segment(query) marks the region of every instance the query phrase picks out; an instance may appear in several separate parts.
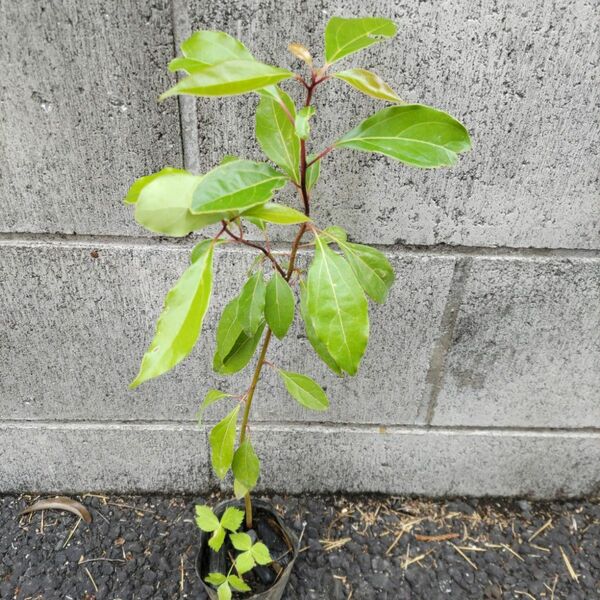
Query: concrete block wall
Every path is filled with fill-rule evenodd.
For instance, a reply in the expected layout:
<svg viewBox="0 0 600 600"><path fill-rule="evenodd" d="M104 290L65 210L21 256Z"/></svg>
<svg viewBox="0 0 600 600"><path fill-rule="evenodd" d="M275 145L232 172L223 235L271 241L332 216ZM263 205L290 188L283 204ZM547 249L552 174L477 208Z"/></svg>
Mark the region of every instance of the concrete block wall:
<svg viewBox="0 0 600 600"><path fill-rule="evenodd" d="M354 240L376 244L389 255L399 276L386 307L372 306L372 337L358 377L336 379L312 354L298 322L287 345L273 345L272 360L313 376L326 386L333 407L326 414L307 413L293 403L268 372L254 404L253 436L263 463L262 487L287 491L379 491L392 493L557 496L595 493L600 486L600 235L598 81L600 74L599 6L587 0L509 0L383 1L377 11L400 25L396 39L356 55L355 64L378 71L405 99L439 106L464 120L472 134L475 148L453 170L417 171L381 158L341 150L325 158L313 210L318 223L345 225ZM167 165L205 171L227 153L259 158L253 135L253 97L156 102L157 95L175 81L165 68L180 42L195 28L222 29L242 39L260 59L290 66L287 41L299 41L320 52L324 22L331 15L364 16L371 10L362 2L143 0L40 3L29 0L0 6L0 202L0 491L202 491L217 485L209 469L207 430L197 430L193 416L205 390L216 385L240 390L249 374L224 379L210 371L216 315L237 289L230 274L242 274L252 258L244 249L227 248L218 253L215 295L199 346L176 370L132 392L126 388L151 337L164 294L183 270L195 238L176 241L152 236L137 226L121 200L132 180ZM377 109L377 105L339 82L319 89L314 129L318 149ZM221 416L218 408L207 413L209 425ZM290 231L281 232L278 242L289 240Z"/></svg>

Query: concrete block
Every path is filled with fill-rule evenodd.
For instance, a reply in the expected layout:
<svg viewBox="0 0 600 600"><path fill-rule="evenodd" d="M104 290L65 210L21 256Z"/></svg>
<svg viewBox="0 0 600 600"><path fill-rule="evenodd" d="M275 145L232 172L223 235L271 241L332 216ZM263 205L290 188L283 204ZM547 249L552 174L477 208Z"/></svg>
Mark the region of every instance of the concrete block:
<svg viewBox="0 0 600 600"><path fill-rule="evenodd" d="M0 194L3 206L0 216L0 231L135 235L143 233L121 201L133 179L168 165L181 166L181 145L177 102L158 105L157 96L175 81L165 68L173 53L171 8L169 0L118 2L85 1L41 2L24 1L3 3L0 13L0 65L3 83L0 87Z"/></svg>
<svg viewBox="0 0 600 600"><path fill-rule="evenodd" d="M575 427L599 427L600 416L600 258L531 257L527 258L495 257L474 259L459 304L451 345L445 360L445 369L433 421L437 425L499 426L568 428Z"/></svg>
<svg viewBox="0 0 600 600"><path fill-rule="evenodd" d="M351 491L437 496L470 495L512 495L542 498L591 494L597 492L600 479L600 438L598 433L555 433L409 428L391 428L384 432L371 426L366 428L271 424L257 425L253 430L253 440L262 462L262 477L259 488L289 493ZM2 458L0 462L0 492L79 492L94 490L125 492L206 492L217 483L208 473L209 463L205 438L189 424L97 424L2 423L0 427Z"/></svg>
<svg viewBox="0 0 600 600"><path fill-rule="evenodd" d="M449 429L407 428L391 428L385 432L364 428L315 427L306 429L301 426L276 426L267 430L260 429L254 436L264 475L261 484L264 488L297 492L308 490L318 492L352 491L435 496L469 495L474 496L514 495L547 498L559 495L574 496L597 492L600 479L600 435L596 433L547 433L531 431L493 431L485 430L457 431Z"/></svg>
<svg viewBox="0 0 600 600"><path fill-rule="evenodd" d="M88 491L117 492L196 492L210 489L212 485L207 439L203 433L179 426L166 424L76 424L28 423L12 424L0 423L0 445L2 449L0 465L0 492L36 491L46 493L80 493Z"/></svg>
<svg viewBox="0 0 600 600"><path fill-rule="evenodd" d="M303 42L320 57L324 25L330 15L362 16L374 13L395 19L399 26L397 37L346 59L339 68L355 65L377 71L407 102L421 102L447 110L465 123L472 134L474 148L455 168L433 172L411 169L387 159L349 151L335 152L324 160L321 183L314 190L314 216L319 223L347 225L357 242L561 248L600 248L600 218L598 208L598 168L600 141L600 123L589 118L590 108L597 102L600 67L597 18L593 4L585 0L536 0L525 3L514 0L447 1L429 0L417 3L380 2L376 7L348 0L318 3L245 0L214 3L188 0L192 29L222 29L242 39L260 59L282 66L296 66L285 49L289 41ZM219 100L202 98L198 103L198 131L202 169L212 168L225 152L256 158L260 156L254 140L254 97L242 96ZM314 150L320 150L383 105L365 98L340 81L329 82L316 91L317 113L313 120ZM288 90L299 86L283 83Z"/></svg>
<svg viewBox="0 0 600 600"><path fill-rule="evenodd" d="M230 379L213 374L211 367L217 319L224 304L236 294L253 255L240 249L219 248L216 264L214 300L207 316L202 337L192 355L170 373L131 392L126 388L137 372L139 362L152 337L164 296L186 266L190 246L65 243L5 243L0 246L0 412L6 419L146 420L191 421L204 394L211 386L238 393L248 388L249 369ZM304 336L303 325L297 321L285 345L275 340L269 357L281 367L306 373L322 383L330 396L331 408L327 413L313 413L298 406L287 394L275 374L268 371L257 392L253 413L256 420L324 421L398 424L413 423L420 412L426 373L452 276L454 258L403 253L390 256L399 277L385 306L372 306L370 344L357 377L338 379L318 360ZM218 408L208 414L209 421L222 414Z"/></svg>

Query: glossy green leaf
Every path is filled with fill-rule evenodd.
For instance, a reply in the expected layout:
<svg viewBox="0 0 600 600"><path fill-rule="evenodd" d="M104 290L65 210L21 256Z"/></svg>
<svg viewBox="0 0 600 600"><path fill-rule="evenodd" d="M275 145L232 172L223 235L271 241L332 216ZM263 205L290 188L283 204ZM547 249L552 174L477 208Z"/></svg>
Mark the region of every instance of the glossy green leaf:
<svg viewBox="0 0 600 600"><path fill-rule="evenodd" d="M284 205L269 202L253 208L245 212L240 216L247 219L254 218L267 222L283 225L295 224L310 221L310 218L300 211Z"/></svg>
<svg viewBox="0 0 600 600"><path fill-rule="evenodd" d="M309 122L310 118L314 115L315 111L314 106L305 106L299 110L295 118L295 130L296 134L301 140L305 140L309 137L310 133L310 126Z"/></svg>
<svg viewBox="0 0 600 600"><path fill-rule="evenodd" d="M390 19L372 17L362 18L350 18L332 17L327 24L325 32L325 55L327 63L330 64L350 54L395 35L397 30L396 26Z"/></svg>
<svg viewBox="0 0 600 600"><path fill-rule="evenodd" d="M212 585L217 586L228 580L227 578L223 573L214 572L209 574L207 577L205 577L204 581Z"/></svg>
<svg viewBox="0 0 600 600"><path fill-rule="evenodd" d="M135 388L143 382L156 377L170 370L191 352L199 336L205 314L208 308L212 289L212 277L213 245L205 247L205 253L194 263L189 266L172 289L168 293L165 299L163 310L158 320L155 335L147 351L142 360L140 370L134 381L130 384L130 388Z"/></svg>
<svg viewBox="0 0 600 600"><path fill-rule="evenodd" d="M368 306L362 289L349 265L344 258L335 253L321 239L317 238L314 259L308 271L307 288L307 308L312 320L315 332L337 364L352 376L356 373L361 358L366 348L369 333Z"/></svg>
<svg viewBox="0 0 600 600"><path fill-rule="evenodd" d="M235 452L232 465L232 471L236 481L240 482L247 490L252 490L256 485L260 471L260 462L254 450L250 441L246 440L239 446Z"/></svg>
<svg viewBox="0 0 600 600"><path fill-rule="evenodd" d="M200 426L202 421L202 417L204 412L207 408L221 399L228 397L232 397L232 394L226 393L219 390L212 389L207 392L199 409L196 416L198 421L198 425Z"/></svg>
<svg viewBox="0 0 600 600"><path fill-rule="evenodd" d="M221 526L228 530L232 532L236 532L240 528L245 514L244 511L239 509L235 507L228 507L224 512L220 520Z"/></svg>
<svg viewBox="0 0 600 600"><path fill-rule="evenodd" d="M269 86L294 76L290 71L252 60L231 60L194 69L193 73L184 78L160 96L161 100L180 94L209 97L214 96L226 96L242 94Z"/></svg>
<svg viewBox="0 0 600 600"><path fill-rule="evenodd" d="M183 70L192 73L200 68L230 60L254 60L253 56L241 42L225 33L218 31L203 30L194 33L180 45L183 56L173 59L169 65L170 71Z"/></svg>
<svg viewBox="0 0 600 600"><path fill-rule="evenodd" d="M289 119L295 119L296 113L294 104L290 97L278 87L279 101L268 93L262 93L256 112L256 137L265 155L276 164L295 182L299 184L300 141L296 135L294 125Z"/></svg>
<svg viewBox="0 0 600 600"><path fill-rule="evenodd" d="M200 214L204 215L213 214L221 215L226 214L228 218L234 218L242 212L251 208L265 203L270 200L276 190L286 185L287 178L282 174L266 164L247 160L237 160L217 167L205 175L195 189L193 196L191 210L193 214Z"/></svg>
<svg viewBox="0 0 600 600"><path fill-rule="evenodd" d="M235 567L238 573L241 575L253 569L256 563L252 555L251 551L246 551L241 553L236 557L235 562Z"/></svg>
<svg viewBox="0 0 600 600"><path fill-rule="evenodd" d="M347 232L342 228L338 226L333 225L328 227L323 230L323 233L326 234L323 238L323 242L328 242L328 238L333 238L336 242L340 241L343 242L347 241Z"/></svg>
<svg viewBox="0 0 600 600"><path fill-rule="evenodd" d="M225 541L226 533L225 529L220 525L213 533L209 539L208 544L215 552L219 551Z"/></svg>
<svg viewBox="0 0 600 600"><path fill-rule="evenodd" d="M252 545L252 538L247 533L243 532L239 532L230 534L229 538L234 548L239 551L247 551L251 549Z"/></svg>
<svg viewBox="0 0 600 600"><path fill-rule="evenodd" d="M404 105L385 108L367 119L336 142L336 147L344 147L384 154L411 166L430 168L454 165L458 158L458 154L470 150L470 139L467 131L463 125L445 112L422 105Z"/></svg>
<svg viewBox="0 0 600 600"><path fill-rule="evenodd" d="M195 505L195 521L197 526L203 531L208 532L212 532L219 528L220 523L218 518L210 507L205 505Z"/></svg>
<svg viewBox="0 0 600 600"><path fill-rule="evenodd" d="M228 582L223 582L217 589L217 594L218 600L232 600L232 592Z"/></svg>
<svg viewBox="0 0 600 600"><path fill-rule="evenodd" d="M264 311L266 286L264 280L262 269L258 269L247 281L243 287L238 297L239 315L239 321L243 329L247 336L253 336L263 319Z"/></svg>
<svg viewBox="0 0 600 600"><path fill-rule="evenodd" d="M388 260L383 253L369 246L347 242L337 241L338 245L343 252L355 275L358 281L366 293L375 301L379 303L384 303L387 299L388 292L393 284L395 277L393 268Z"/></svg>
<svg viewBox="0 0 600 600"><path fill-rule="evenodd" d="M242 329L239 319L239 296L229 302L223 310L217 327L216 338L216 353L222 356L227 356L237 341Z"/></svg>
<svg viewBox="0 0 600 600"><path fill-rule="evenodd" d="M193 193L203 178L180 170L169 169L141 179L148 180L138 192L131 192L127 195L131 204L135 198L135 219L140 225L153 232L176 237L181 237L214 223L221 219L218 215L193 215L190 211Z"/></svg>
<svg viewBox="0 0 600 600"><path fill-rule="evenodd" d="M264 543L260 542L256 542L250 550L255 561L260 565L269 565L272 561L268 548Z"/></svg>
<svg viewBox="0 0 600 600"><path fill-rule="evenodd" d="M311 316L308 311L307 302L307 294L305 282L300 281L300 305L301 315L305 324L305 332L310 343L317 354L321 359L332 371L338 375L342 375L342 371L328 351L324 343L320 340L315 331Z"/></svg>
<svg viewBox="0 0 600 600"><path fill-rule="evenodd" d="M318 180L320 175L320 168L321 160L317 160L307 168L306 175L306 181L307 189L310 191L314 186ZM308 165L315 157L315 155L308 155Z"/></svg>
<svg viewBox="0 0 600 600"><path fill-rule="evenodd" d="M275 272L268 284L266 289L265 316L267 322L272 331L279 339L283 339L292 323L294 318L295 302L293 293L287 281L283 278L279 272Z"/></svg>
<svg viewBox="0 0 600 600"><path fill-rule="evenodd" d="M244 592L248 592L252 589L239 577L233 574L230 574L227 579L231 587L237 591Z"/></svg>
<svg viewBox="0 0 600 600"><path fill-rule="evenodd" d="M223 360L219 353L215 353L213 364L213 369L217 372L223 374L232 374L237 372L245 367L251 359L261 338L264 327L263 322L253 336L247 336L240 327L240 332L232 348Z"/></svg>
<svg viewBox="0 0 600 600"><path fill-rule="evenodd" d="M394 103L401 103L403 102L398 96L395 91L376 74L364 69L356 68L334 73L332 76L344 81L356 89L369 96Z"/></svg>
<svg viewBox="0 0 600 600"><path fill-rule="evenodd" d="M211 453L212 466L216 474L220 479L224 479L231 466L233 458L238 413L240 409L239 403L224 419L214 426L210 433L209 438Z"/></svg>
<svg viewBox="0 0 600 600"><path fill-rule="evenodd" d="M306 408L317 411L325 411L329 406L329 402L325 393L321 387L311 378L297 373L280 370L278 372L283 381L286 388L290 395Z"/></svg>

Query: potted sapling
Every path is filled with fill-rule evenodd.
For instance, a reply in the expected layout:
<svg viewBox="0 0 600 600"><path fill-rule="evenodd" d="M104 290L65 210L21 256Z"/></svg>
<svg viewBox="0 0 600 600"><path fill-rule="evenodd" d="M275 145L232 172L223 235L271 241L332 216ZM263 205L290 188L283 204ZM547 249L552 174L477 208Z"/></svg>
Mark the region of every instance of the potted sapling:
<svg viewBox="0 0 600 600"><path fill-rule="evenodd" d="M313 201L312 188L320 177L322 159L331 153L343 161L348 150L381 154L415 168L451 167L470 146L469 134L461 123L443 111L425 105L404 103L395 91L376 74L362 68L337 68L351 55L396 34L396 25L386 18L332 18L325 27L325 58L316 65L308 48L293 41L288 48L302 66L298 73L261 62L239 41L221 31L197 31L180 46L182 54L169 64L170 70L184 73L177 84L163 94L162 99L182 94L208 98L253 93L256 100L255 139L266 156L263 162L228 156L207 173L197 174L171 167L140 178L131 186L125 201L134 206L136 221L152 232L179 238L212 226L209 236L192 247L189 266L167 294L154 336L131 387L135 387L172 369L189 354L198 341L213 288L213 262L225 244L244 246L257 254L245 281L240 281L239 293L226 304L217 325L213 369L227 376L249 367L249 385L243 390L208 390L199 409L199 419L206 408L216 403L226 405L226 416L212 427L209 436L212 466L219 480L232 474L233 498L213 508L203 505L196 506L196 523L201 531L197 570L210 598L281 598L299 548L297 537L268 503L253 501L251 494L260 479L260 460L248 425L253 402L260 394L259 382L265 365L277 371L283 389L306 410L323 411L330 405L323 388L307 374L284 370L267 358L273 339L284 340L295 318L302 322L308 340L319 358L339 377L356 374L369 337L368 301L385 302L395 275L385 255L377 249L350 241L340 224L317 223L310 217L313 203L327 200L325 193ZM318 121L317 94L323 85L346 85L387 105L323 148L311 148L311 124ZM288 249L273 250L269 242L271 227L294 227ZM288 206L276 200L275 193L286 185L297 189L297 206ZM303 100L297 105L288 93L297 85ZM298 262L299 249L307 257Z"/></svg>

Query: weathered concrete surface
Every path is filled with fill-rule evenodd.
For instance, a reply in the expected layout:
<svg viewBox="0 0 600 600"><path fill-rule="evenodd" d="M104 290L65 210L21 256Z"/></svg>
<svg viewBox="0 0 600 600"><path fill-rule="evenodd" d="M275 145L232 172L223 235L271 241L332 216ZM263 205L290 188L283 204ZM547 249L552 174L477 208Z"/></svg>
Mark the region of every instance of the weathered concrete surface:
<svg viewBox="0 0 600 600"><path fill-rule="evenodd" d="M262 474L258 489L276 489L291 492L371 491L433 495L526 495L534 497L576 496L595 493L600 475L600 436L596 433L493 432L480 430L458 432L446 429L394 428L382 432L376 428L357 428L266 424L253 427L253 440L262 461ZM4 450L0 467L0 480L4 491L81 492L87 490L204 492L218 483L207 471L207 444L205 434L186 424L64 424L14 423L0 425L0 447Z"/></svg>
<svg viewBox="0 0 600 600"><path fill-rule="evenodd" d="M600 124L593 116L600 76L600 45L598 4L587 0L536 0L524 3L514 0L445 1L431 0L415 3L381 2L375 12L394 19L400 25L396 38L343 60L340 69L352 64L375 70L409 102L421 102L442 108L463 120L472 134L474 150L453 169L433 172L410 169L389 160L343 150L333 154L324 161L323 180L315 189L315 216L319 222L347 225L355 238L369 242L561 248L600 248L600 224L598 190ZM242 39L259 58L285 67L293 64L286 50L288 41L301 41L320 54L324 24L330 15L356 16L371 15L374 6L349 0L307 2L292 0L284 2L250 0L213 3L190 0L190 16L193 28L223 29ZM198 109L201 165L206 169L215 165L225 152L258 158L253 129L254 98L237 97L220 100L200 99ZM341 82L327 82L316 94L317 111L313 127L318 151L382 105L365 98Z"/></svg>
<svg viewBox="0 0 600 600"><path fill-rule="evenodd" d="M135 234L143 233L122 204L124 193L135 178L168 165L181 166L181 146L177 106L158 105L155 98L175 81L165 68L173 53L170 0L118 2L86 1L41 2L29 1L3 2L0 8L0 69L3 75L0 90L0 190L3 208L0 214L0 231Z"/></svg>
<svg viewBox="0 0 600 600"><path fill-rule="evenodd" d="M446 360L440 393L436 401L433 423L439 425L556 427L598 427L600 423L600 259L537 258L491 258L473 260L459 306L451 344Z"/></svg>
<svg viewBox="0 0 600 600"><path fill-rule="evenodd" d="M214 300L207 316L201 340L190 357L170 373L131 392L126 386L135 376L142 355L151 339L164 296L188 263L189 249L181 246L54 244L32 242L25 245L0 244L0 362L3 366L0 381L0 413L4 419L192 420L202 397L211 386L239 393L248 387L249 369L230 379L213 374L211 367L217 321L224 304L237 293L240 280L253 257L240 249L220 248L216 262ZM321 363L304 337L303 325L297 322L285 345L275 340L270 356L280 367L312 375L327 388L332 410L316 414L301 408L286 393L278 378L267 369L258 391L253 416L259 420L319 420L344 422L405 424L414 422L419 413L426 373L453 270L454 258L399 254L391 257L399 278L386 306L372 306L370 345L357 378L337 378ZM206 416L216 418L220 413L217 408Z"/></svg>

